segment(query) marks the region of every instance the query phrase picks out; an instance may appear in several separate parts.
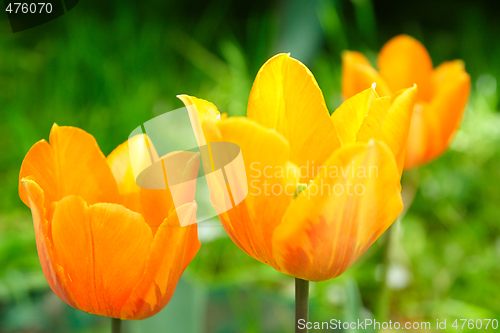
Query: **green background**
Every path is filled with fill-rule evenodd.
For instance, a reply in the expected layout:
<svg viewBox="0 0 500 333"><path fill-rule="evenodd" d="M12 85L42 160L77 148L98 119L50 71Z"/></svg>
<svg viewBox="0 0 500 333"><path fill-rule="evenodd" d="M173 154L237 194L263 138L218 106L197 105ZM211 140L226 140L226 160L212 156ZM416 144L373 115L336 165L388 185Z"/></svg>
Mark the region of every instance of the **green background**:
<svg viewBox="0 0 500 333"><path fill-rule="evenodd" d="M363 51L373 62L383 42L400 33L410 34L425 43L436 66L444 60L463 59L472 80L471 97L461 126L449 150L437 160L404 176L403 182L416 189L415 201L401 223L400 238L391 257L389 287L380 280L388 265L383 253L387 235L382 236L357 263L339 278L311 285L311 321L328 321L333 318L350 321L360 318L389 318L393 321L430 321L434 329L436 319L447 319L449 332L454 319L500 318L500 115L498 81L500 77L500 14L496 1L416 1L412 2L355 0L347 1L158 1L81 1L75 8L63 16L44 25L13 34L5 12L0 17L0 332L109 332L109 319L74 310L58 299L49 289L38 262L30 211L20 201L17 192L19 170L23 157L35 142L48 136L52 124L77 126L94 135L106 155L126 139L134 128L157 115L184 106L174 96L185 93L209 100L231 116L244 115L251 85L260 66L275 53L286 52L305 63L315 75L331 113L340 103L340 51L347 49ZM125 322L125 332L293 332L293 278L283 275L247 256L234 245L218 226L205 226L203 245L183 277L170 304L157 316L141 322Z"/></svg>

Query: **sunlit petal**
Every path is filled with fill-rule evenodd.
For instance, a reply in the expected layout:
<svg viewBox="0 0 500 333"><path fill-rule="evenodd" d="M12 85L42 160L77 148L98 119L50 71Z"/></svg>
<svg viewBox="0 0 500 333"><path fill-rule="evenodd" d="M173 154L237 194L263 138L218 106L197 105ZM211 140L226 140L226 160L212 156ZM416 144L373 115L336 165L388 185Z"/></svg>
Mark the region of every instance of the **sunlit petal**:
<svg viewBox="0 0 500 333"><path fill-rule="evenodd" d="M344 102L342 104L331 116L331 118L334 124L342 146L356 142L356 135L370 110L372 102L378 96L374 89L371 87L355 95Z"/></svg>
<svg viewBox="0 0 500 333"><path fill-rule="evenodd" d="M93 136L78 128L72 127L61 127L54 125L50 134L50 144L43 140L35 144L27 154L22 164L19 179L29 176L33 178L45 193L45 207L51 216L50 210L52 203L58 201L68 195L79 195L89 204L100 202L120 203L120 198L116 182L103 154ZM20 188L20 195L27 204L24 188Z"/></svg>
<svg viewBox="0 0 500 333"><path fill-rule="evenodd" d="M309 69L300 62L285 54L279 54L270 59L262 66L255 79L249 98L247 113L248 118L256 121L264 127L274 129L284 136L290 145L291 153L290 160L300 167L305 165L310 169L308 180L312 177L313 169L312 164L321 165L340 144L334 125L330 118L321 90Z"/></svg>
<svg viewBox="0 0 500 333"><path fill-rule="evenodd" d="M255 258L269 264L271 259L271 239L275 226L279 224L286 209L293 197L297 185L298 177L296 167L289 163L290 151L289 145L283 137L275 131L267 129L253 121L245 118L231 118L221 122L217 126L224 141L236 143L240 147L245 165L248 187L248 194L244 201L220 216L226 231L238 246ZM212 202L216 203L217 198L213 198Z"/></svg>
<svg viewBox="0 0 500 333"><path fill-rule="evenodd" d="M358 142L367 142L372 139L379 139L385 142L392 151L396 159L398 167L401 174L403 169L410 126L411 118L417 93L416 86L411 88L402 90L396 94L390 101L390 105L388 108L389 98L387 97L380 98L372 102L372 107L367 117L365 118L357 135Z"/></svg>
<svg viewBox="0 0 500 333"><path fill-rule="evenodd" d="M312 281L320 281L334 278L343 272L363 254L366 250L394 221L403 208L399 188L400 178L394 158L388 147L382 142L371 141L370 143L360 143L341 148L325 163L325 167L307 190L301 193L286 212L282 222L275 230L273 241L273 252L280 271L293 276ZM338 172L335 177L335 168Z"/></svg>

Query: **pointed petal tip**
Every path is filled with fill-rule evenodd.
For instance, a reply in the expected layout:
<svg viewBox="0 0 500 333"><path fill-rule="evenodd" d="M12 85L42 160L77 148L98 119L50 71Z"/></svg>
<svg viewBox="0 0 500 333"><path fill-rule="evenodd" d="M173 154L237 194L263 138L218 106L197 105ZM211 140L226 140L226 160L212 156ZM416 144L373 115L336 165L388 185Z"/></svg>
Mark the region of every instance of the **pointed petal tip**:
<svg viewBox="0 0 500 333"><path fill-rule="evenodd" d="M180 94L175 96L182 101L186 106L190 105L194 105L194 103L190 95L184 94Z"/></svg>
<svg viewBox="0 0 500 333"><path fill-rule="evenodd" d="M51 135L56 132L60 129L60 126L55 122L54 122L50 130L50 133L49 134Z"/></svg>
<svg viewBox="0 0 500 333"><path fill-rule="evenodd" d="M20 182L24 187L27 191L28 190L27 187L29 182L33 182L33 180L27 177L23 177L20 181Z"/></svg>

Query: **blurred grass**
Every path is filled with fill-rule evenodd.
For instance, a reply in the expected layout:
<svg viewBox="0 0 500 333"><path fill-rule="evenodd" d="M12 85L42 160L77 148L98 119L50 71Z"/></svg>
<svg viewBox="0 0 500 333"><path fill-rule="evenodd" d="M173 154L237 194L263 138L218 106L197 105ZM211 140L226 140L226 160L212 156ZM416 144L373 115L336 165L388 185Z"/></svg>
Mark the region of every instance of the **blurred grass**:
<svg viewBox="0 0 500 333"><path fill-rule="evenodd" d="M427 46L436 65L445 60L463 58L472 77L473 91L466 115L450 150L439 159L417 171L421 183L412 207L402 222L402 268L410 277L408 286L392 291L391 320L425 320L464 318L490 318L499 316L500 246L500 125L498 80L500 76L500 44L496 42L500 27L493 1L435 2L427 0L402 6L396 1L297 1L237 3L226 0L164 2L155 0L147 3L115 1L101 3L82 2L73 10L56 21L13 35L4 15L0 22L0 219L0 332L105 332L109 323L102 318L72 310L49 292L38 262L29 210L18 200L17 177L23 157L35 142L48 136L52 124L79 126L94 135L105 154L127 139L129 133L140 124L158 115L183 105L174 96L183 92L209 100L231 116L244 115L252 81L260 66L276 52L289 52L310 67L322 89L331 113L340 103L340 52L347 48L363 51L373 62L381 45L395 34L408 33L418 38ZM204 327L206 332L291 332L293 313L293 279L283 275L245 255L226 236L205 242L188 270L172 302L159 316L140 323L125 323L130 332L149 332L175 321L188 321L195 326L171 326L168 331L179 333ZM311 321L328 321L332 318L347 320L371 316L376 312L382 257L381 245L387 240L382 236L363 258L339 278L311 285ZM186 298L200 302L184 317L177 311Z"/></svg>

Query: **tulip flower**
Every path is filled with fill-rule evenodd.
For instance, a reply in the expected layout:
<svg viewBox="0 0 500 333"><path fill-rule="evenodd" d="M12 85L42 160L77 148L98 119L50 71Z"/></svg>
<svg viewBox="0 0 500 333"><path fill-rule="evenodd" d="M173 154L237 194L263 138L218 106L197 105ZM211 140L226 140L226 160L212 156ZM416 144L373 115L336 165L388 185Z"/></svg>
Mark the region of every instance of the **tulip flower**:
<svg viewBox="0 0 500 333"><path fill-rule="evenodd" d="M307 305L299 304L306 288L299 286L305 281L321 281L337 277L350 267L393 222L402 210L401 187L400 183L412 111L417 92L417 87L401 90L392 97L379 97L374 88L370 87L346 101L330 116L321 91L311 72L301 63L286 54L279 54L267 61L257 74L249 98L247 117L221 118L218 109L208 101L185 95L178 96L190 110L197 110L205 138L208 143L222 141L235 143L241 147L247 178L238 180L248 186L249 193L243 201L228 211L220 213L219 217L227 233L237 246L247 254L281 272L297 278L296 318L302 318ZM211 184L211 200L216 209L226 203L219 184ZM376 170L376 174L369 175L369 170Z"/></svg>
<svg viewBox="0 0 500 333"><path fill-rule="evenodd" d="M418 85L418 94L412 118L405 164L405 169L409 169L426 163L436 158L446 150L453 136L459 125L470 94L470 77L465 71L463 62L459 60L445 62L434 69L431 58L423 45L415 39L406 35L401 35L393 38L384 45L377 57L378 73L372 66L365 56L359 52L351 51L344 52L342 56L342 92L345 98L349 98L369 87L376 81L378 93L382 96L391 96L400 89Z"/></svg>
<svg viewBox="0 0 500 333"><path fill-rule="evenodd" d="M189 219L195 219L196 204L193 199L195 193L186 193L186 204L174 209L169 190L149 190L140 188L135 184L129 154L129 148L147 154L148 138L143 135L134 137L118 147L106 158L99 148L93 136L78 128L53 125L50 135L50 144L44 140L37 142L28 152L21 166L19 193L23 202L31 208L39 258L45 276L52 290L65 302L75 308L89 313L121 319L144 319L157 313L170 301L180 276L199 249L196 224L181 228L178 216ZM186 164L186 172L198 173L198 165Z"/></svg>
<svg viewBox="0 0 500 333"><path fill-rule="evenodd" d="M417 91L416 87L403 90L391 97L379 97L372 87L347 100L330 116L321 91L311 72L301 63L285 54L279 54L268 61L259 71L250 94L247 113L249 118L238 117L230 118L220 117L217 109L212 103L186 95L179 96L186 106L197 109L207 142L227 141L238 144L242 151L245 167L249 193L243 202L219 216L227 233L239 248L256 259L286 274L309 281L322 281L338 276L357 260L366 250L393 222L401 210L400 181L411 114ZM347 182L364 189L363 195L353 195L345 191L340 195L340 186ZM210 200L217 207L222 202L214 185ZM378 169L378 176L359 175L358 170ZM325 192L317 188L328 184L331 191ZM333 175L333 170L344 170ZM337 191L332 190L337 184Z"/></svg>

